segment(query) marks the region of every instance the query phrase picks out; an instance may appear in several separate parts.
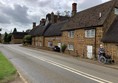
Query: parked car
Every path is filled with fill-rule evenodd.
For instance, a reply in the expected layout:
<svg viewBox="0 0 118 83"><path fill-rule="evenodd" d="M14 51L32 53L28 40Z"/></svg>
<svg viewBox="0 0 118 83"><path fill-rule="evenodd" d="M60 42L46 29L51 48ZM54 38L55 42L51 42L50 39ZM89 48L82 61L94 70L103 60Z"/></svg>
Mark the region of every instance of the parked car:
<svg viewBox="0 0 118 83"><path fill-rule="evenodd" d="M54 46L53 49L53 51L60 52L60 48L58 46Z"/></svg>

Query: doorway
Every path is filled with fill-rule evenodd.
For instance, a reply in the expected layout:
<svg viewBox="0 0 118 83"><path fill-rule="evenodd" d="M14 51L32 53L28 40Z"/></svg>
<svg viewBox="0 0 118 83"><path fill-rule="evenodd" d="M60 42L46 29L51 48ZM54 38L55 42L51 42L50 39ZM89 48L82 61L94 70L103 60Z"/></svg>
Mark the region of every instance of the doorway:
<svg viewBox="0 0 118 83"><path fill-rule="evenodd" d="M93 54L92 56L93 52L93 46L89 45L87 47L87 58L92 59L93 58Z"/></svg>

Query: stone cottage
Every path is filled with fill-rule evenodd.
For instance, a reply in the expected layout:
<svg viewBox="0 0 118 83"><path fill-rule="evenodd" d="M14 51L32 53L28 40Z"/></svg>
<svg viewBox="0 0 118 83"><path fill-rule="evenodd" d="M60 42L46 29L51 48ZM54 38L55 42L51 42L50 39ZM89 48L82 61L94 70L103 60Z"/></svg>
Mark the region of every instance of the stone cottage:
<svg viewBox="0 0 118 83"><path fill-rule="evenodd" d="M14 32L12 33L11 42L9 43L16 44L22 44L23 42L23 40L24 36L28 34L27 32Z"/></svg>
<svg viewBox="0 0 118 83"><path fill-rule="evenodd" d="M114 23L117 17L118 13L118 8L117 10L118 4L117 6L118 1L117 0L113 0L93 7L82 11L78 12L72 16L62 29L62 42L67 45L66 53L67 53L78 56L93 59L91 58L96 58L98 54L98 50L99 46L101 43L105 45L105 49L110 51L111 50L110 47L114 47L117 48L117 46L114 41L117 41L115 40L111 42L113 43L107 42L105 41L108 41L107 38L108 37L109 40L109 37L107 36L113 36L113 35L108 34L113 32L111 32L112 27L116 26L118 25L114 25ZM118 55L116 55L115 50L111 49L115 52L110 52L113 59L116 59L113 57L118 57ZM73 9L76 13L76 4L73 4ZM104 41L101 41L103 37ZM114 34L115 36L115 33ZM109 52L108 53L109 55Z"/></svg>
<svg viewBox="0 0 118 83"><path fill-rule="evenodd" d="M66 16L54 15L53 11L51 14L47 14L46 17L45 21L44 19L41 20L39 25L36 25L35 21L33 24L33 28L30 33L31 36L32 34L32 46L36 47L40 47L38 48L43 47L49 47L47 48L51 47L51 44L53 43L53 45L57 45L56 41L57 42L58 42L58 45L62 43L60 42L61 38L61 29L64 24L65 24L65 20L66 20L70 17ZM54 41L52 40L56 40ZM52 41L54 42L50 42Z"/></svg>

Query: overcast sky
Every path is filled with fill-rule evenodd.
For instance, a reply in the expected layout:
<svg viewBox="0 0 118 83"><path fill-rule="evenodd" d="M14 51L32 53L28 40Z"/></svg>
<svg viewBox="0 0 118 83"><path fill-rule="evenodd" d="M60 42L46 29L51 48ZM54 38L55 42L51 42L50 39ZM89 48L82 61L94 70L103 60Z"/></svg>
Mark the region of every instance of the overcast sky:
<svg viewBox="0 0 118 83"><path fill-rule="evenodd" d="M55 13L57 13L57 11L60 11L61 14L64 14L65 9L66 11L70 11L71 12L72 3L75 2L77 3L77 10L78 12L87 8L89 8L96 5L103 3L107 1L110 1L108 0L0 0L0 28L2 28L1 34L2 32L3 34L6 30L6 32L10 32L15 28L17 28L17 31L21 31L29 29L33 28L32 27L32 22L37 22L38 25L41 18L45 18L45 17L47 13L51 13L53 11Z"/></svg>

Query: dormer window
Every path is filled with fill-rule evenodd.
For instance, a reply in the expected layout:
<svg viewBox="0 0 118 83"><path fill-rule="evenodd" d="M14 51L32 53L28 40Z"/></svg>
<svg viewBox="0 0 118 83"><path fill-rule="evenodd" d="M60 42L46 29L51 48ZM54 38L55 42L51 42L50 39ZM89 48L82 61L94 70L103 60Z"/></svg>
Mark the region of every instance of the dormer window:
<svg viewBox="0 0 118 83"><path fill-rule="evenodd" d="M100 19L102 17L102 13L100 11L99 16Z"/></svg>
<svg viewBox="0 0 118 83"><path fill-rule="evenodd" d="M117 16L118 14L118 8L115 8L114 11Z"/></svg>

